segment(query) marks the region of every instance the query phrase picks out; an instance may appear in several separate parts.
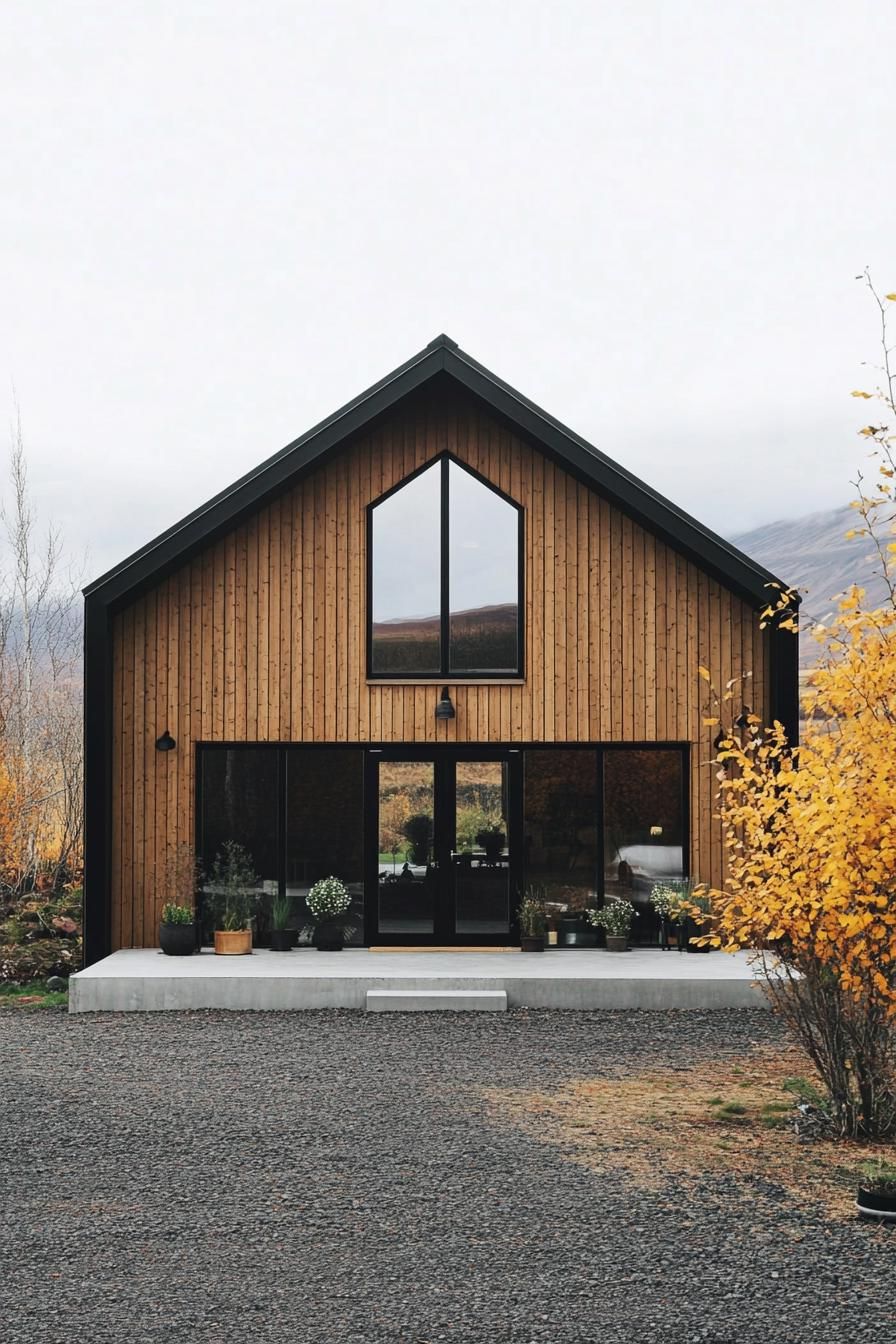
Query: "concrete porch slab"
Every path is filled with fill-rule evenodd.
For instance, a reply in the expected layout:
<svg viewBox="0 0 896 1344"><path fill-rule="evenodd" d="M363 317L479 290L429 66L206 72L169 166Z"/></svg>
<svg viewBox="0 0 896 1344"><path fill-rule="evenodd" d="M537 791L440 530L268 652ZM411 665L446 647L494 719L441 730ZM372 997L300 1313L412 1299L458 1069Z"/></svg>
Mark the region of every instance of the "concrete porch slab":
<svg viewBox="0 0 896 1344"><path fill-rule="evenodd" d="M203 1009L264 1010L346 1008L364 1011L370 990L481 990L506 992L507 1006L561 1009L717 1009L767 1006L746 954L691 954L643 948L620 954L591 949L550 949L540 954L421 952L413 956L354 948L332 954L304 948L285 953L258 950L246 957L218 957L208 950L189 958L166 957L157 949L127 949L115 953L70 978L69 1012L150 1011Z"/></svg>

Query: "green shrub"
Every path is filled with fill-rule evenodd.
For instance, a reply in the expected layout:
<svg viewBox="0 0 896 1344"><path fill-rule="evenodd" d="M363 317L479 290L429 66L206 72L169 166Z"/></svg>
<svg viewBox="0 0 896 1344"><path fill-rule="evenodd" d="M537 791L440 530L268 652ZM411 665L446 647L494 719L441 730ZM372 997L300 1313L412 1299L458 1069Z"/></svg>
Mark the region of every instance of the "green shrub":
<svg viewBox="0 0 896 1344"><path fill-rule="evenodd" d="M521 934L525 937L542 937L546 930L546 919L544 887L530 883L526 888L524 896L519 908L519 918Z"/></svg>
<svg viewBox="0 0 896 1344"><path fill-rule="evenodd" d="M433 818L425 813L418 813L407 818L402 827L402 831L409 843L410 848L408 857L411 863L422 866L429 862L433 835Z"/></svg>
<svg viewBox="0 0 896 1344"><path fill-rule="evenodd" d="M718 1108L718 1114L726 1118L741 1117L747 1114L747 1106L735 1101L725 1103Z"/></svg>
<svg viewBox="0 0 896 1344"><path fill-rule="evenodd" d="M277 893L273 898L271 904L271 925L273 929L282 931L287 929L292 912L293 901L291 896L285 893L281 895Z"/></svg>
<svg viewBox="0 0 896 1344"><path fill-rule="evenodd" d="M188 925L194 922L194 913L192 908L174 903L166 903L163 907L161 917L162 923L172 925Z"/></svg>
<svg viewBox="0 0 896 1344"><path fill-rule="evenodd" d="M257 879L251 857L243 847L234 841L226 841L217 855L212 868L210 886L207 890L208 902L213 912L215 928L222 931L237 931L249 929L258 902Z"/></svg>

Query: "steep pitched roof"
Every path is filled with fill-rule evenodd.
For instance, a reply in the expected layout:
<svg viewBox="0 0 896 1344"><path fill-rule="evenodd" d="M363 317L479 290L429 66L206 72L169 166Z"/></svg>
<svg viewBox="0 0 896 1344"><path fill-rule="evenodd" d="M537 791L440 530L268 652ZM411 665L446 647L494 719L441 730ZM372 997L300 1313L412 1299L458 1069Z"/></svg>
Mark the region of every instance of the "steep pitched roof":
<svg viewBox="0 0 896 1344"><path fill-rule="evenodd" d="M86 587L84 596L115 605L187 557L301 474L318 464L410 394L436 379L447 379L464 388L512 428L725 584L758 605L769 600L769 583L781 583L773 574L644 483L466 354L450 337L440 335L412 358Z"/></svg>

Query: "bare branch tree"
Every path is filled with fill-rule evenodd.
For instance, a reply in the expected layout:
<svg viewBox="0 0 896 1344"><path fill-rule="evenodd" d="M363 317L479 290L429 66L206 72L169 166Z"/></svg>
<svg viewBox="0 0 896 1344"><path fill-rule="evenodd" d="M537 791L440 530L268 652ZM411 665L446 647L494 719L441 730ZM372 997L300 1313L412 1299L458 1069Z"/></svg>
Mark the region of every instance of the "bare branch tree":
<svg viewBox="0 0 896 1344"><path fill-rule="evenodd" d="M27 465L20 415L16 406L9 469L9 496L0 506L2 568L0 572L0 766L4 781L6 850L2 880L7 889L23 891L37 884L39 875L54 886L79 863L82 830L81 624L77 579L64 569L62 537L51 524L40 537L29 490Z"/></svg>

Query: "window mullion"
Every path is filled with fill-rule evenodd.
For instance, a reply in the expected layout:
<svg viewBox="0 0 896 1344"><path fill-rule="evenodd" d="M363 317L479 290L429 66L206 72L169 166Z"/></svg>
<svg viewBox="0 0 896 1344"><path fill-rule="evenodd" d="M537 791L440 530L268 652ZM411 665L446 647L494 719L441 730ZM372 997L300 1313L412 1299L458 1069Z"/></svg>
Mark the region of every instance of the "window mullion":
<svg viewBox="0 0 896 1344"><path fill-rule="evenodd" d="M442 675L450 675L449 634L449 604L450 600L449 583L449 528L450 524L449 505L449 459L447 454L442 457L441 500L441 526L440 569L441 585L440 604L441 608L440 633Z"/></svg>

